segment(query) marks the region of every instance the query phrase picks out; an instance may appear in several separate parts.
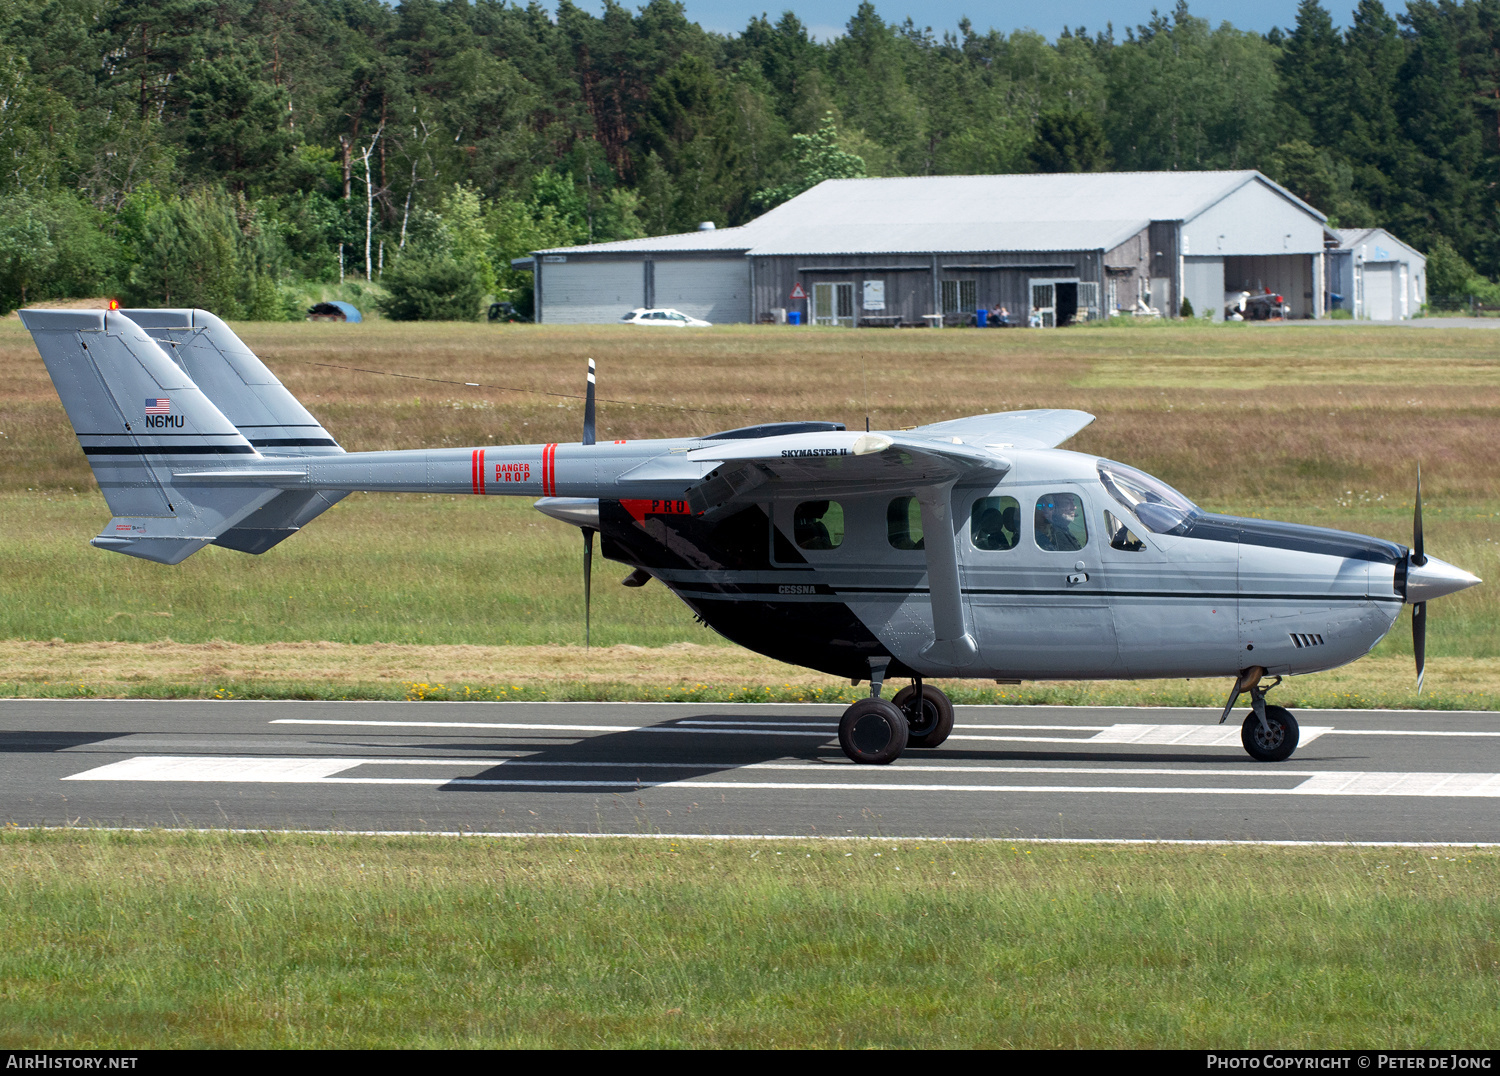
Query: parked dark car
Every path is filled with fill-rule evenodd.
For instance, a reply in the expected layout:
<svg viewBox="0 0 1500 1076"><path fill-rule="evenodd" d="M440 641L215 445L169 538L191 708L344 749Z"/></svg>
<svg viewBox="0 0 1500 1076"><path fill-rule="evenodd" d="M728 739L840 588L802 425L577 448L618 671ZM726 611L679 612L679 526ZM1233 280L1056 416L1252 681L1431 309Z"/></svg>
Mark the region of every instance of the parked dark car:
<svg viewBox="0 0 1500 1076"><path fill-rule="evenodd" d="M530 322L531 318L519 313L515 308L515 304L508 302L494 302L489 306L487 316L489 322L502 322L519 323Z"/></svg>

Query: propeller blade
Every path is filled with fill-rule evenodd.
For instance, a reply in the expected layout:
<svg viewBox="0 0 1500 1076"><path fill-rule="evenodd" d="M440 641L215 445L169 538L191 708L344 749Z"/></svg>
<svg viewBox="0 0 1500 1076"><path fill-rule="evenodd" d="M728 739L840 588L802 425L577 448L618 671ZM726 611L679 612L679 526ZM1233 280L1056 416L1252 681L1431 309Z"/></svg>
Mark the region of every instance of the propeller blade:
<svg viewBox="0 0 1500 1076"><path fill-rule="evenodd" d="M1425 667L1425 642L1427 618L1425 601L1413 604L1412 613L1413 644L1417 676L1417 693L1421 693Z"/></svg>
<svg viewBox="0 0 1500 1076"><path fill-rule="evenodd" d="M1420 566L1426 563L1424 548L1420 464L1418 464L1417 473L1417 485L1414 515L1414 527L1412 553L1412 563Z"/></svg>
<svg viewBox="0 0 1500 1076"><path fill-rule="evenodd" d="M585 600L586 650L591 646L591 579L594 530L587 528L583 528L584 547L585 545L583 568L584 594Z"/></svg>
<svg viewBox="0 0 1500 1076"><path fill-rule="evenodd" d="M589 357L586 391L584 421L582 444L587 445L595 445L596 430L595 413L595 361Z"/></svg>

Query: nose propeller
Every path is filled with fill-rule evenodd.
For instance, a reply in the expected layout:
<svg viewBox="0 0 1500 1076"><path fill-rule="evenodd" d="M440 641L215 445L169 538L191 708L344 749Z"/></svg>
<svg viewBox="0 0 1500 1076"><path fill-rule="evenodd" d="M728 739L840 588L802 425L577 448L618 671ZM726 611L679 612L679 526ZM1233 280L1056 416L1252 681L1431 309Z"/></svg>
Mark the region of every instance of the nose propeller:
<svg viewBox="0 0 1500 1076"><path fill-rule="evenodd" d="M1427 620L1426 604L1429 600L1459 591L1480 583L1480 579L1467 571L1425 554L1422 515L1421 481L1419 468L1414 515L1413 540L1407 562L1405 600L1413 606L1412 617L1413 646L1418 682L1418 694L1422 688L1425 666L1425 647Z"/></svg>
<svg viewBox="0 0 1500 1076"><path fill-rule="evenodd" d="M1425 671L1426 601L1413 603L1412 618L1413 645L1417 677L1417 694L1421 693ZM1410 566L1421 567L1427 563L1424 548L1420 464L1418 463L1413 529L1413 541Z"/></svg>

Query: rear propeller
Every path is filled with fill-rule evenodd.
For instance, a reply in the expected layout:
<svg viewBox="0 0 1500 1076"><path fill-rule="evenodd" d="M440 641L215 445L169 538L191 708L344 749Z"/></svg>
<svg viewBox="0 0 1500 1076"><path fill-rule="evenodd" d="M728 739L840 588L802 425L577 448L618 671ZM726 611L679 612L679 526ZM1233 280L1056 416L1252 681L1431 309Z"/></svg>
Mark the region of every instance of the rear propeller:
<svg viewBox="0 0 1500 1076"><path fill-rule="evenodd" d="M582 531L584 546L583 577L585 605L585 644L587 650L591 645L591 583L594 529L583 526ZM595 361L589 357L586 390L582 445L595 445L596 430L595 413Z"/></svg>
<svg viewBox="0 0 1500 1076"><path fill-rule="evenodd" d="M1413 603L1412 619L1413 644L1417 677L1417 694L1421 693L1425 669L1425 643L1427 619L1426 601ZM1424 547L1420 466L1418 463L1412 546L1410 561L1412 566L1421 567L1427 563Z"/></svg>

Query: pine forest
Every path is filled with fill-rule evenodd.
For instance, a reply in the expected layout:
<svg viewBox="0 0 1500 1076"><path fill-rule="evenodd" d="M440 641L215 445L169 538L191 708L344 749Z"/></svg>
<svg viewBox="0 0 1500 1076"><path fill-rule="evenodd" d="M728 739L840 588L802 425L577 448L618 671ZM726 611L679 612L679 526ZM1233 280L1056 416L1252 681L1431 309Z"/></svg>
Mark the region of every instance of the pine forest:
<svg viewBox="0 0 1500 1076"><path fill-rule="evenodd" d="M1347 13L1302 0L1294 27L1262 34L1207 23L1182 3L1143 26L1075 28L1050 41L1035 32L927 27L860 3L837 38L818 42L791 10L727 36L702 30L671 0L632 9L606 0L600 17L562 0L554 8L479 0L0 0L0 311L51 298L114 295L133 305L202 306L234 319L300 319L311 300L343 296L408 319L477 319L492 299L528 310L530 278L510 261L535 249L740 224L829 177L1103 170L1259 169L1345 227L1381 225L1427 254L1432 301L1463 295L1500 300L1500 0L1412 0L1400 12L1366 0Z"/></svg>

